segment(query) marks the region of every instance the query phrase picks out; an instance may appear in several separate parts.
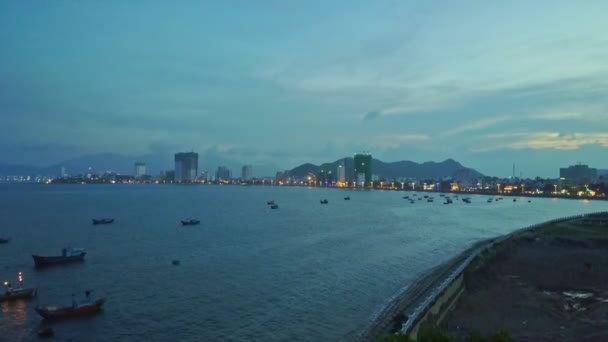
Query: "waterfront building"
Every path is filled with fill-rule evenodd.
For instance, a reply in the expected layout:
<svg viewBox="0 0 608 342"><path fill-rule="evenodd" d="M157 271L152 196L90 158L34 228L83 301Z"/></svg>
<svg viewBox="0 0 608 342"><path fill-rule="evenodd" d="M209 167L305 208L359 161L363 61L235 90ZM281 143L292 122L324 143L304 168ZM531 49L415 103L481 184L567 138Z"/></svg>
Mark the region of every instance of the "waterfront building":
<svg viewBox="0 0 608 342"><path fill-rule="evenodd" d="M60 173L60 177L65 178L69 177L68 176L67 171L65 166L61 166Z"/></svg>
<svg viewBox="0 0 608 342"><path fill-rule="evenodd" d="M220 182L222 181L226 181L231 179L231 171L225 166L220 166L217 168L216 175L216 181Z"/></svg>
<svg viewBox="0 0 608 342"><path fill-rule="evenodd" d="M244 165L242 168L242 172L241 179L244 181L248 181L252 180L253 176L252 175L252 165Z"/></svg>
<svg viewBox="0 0 608 342"><path fill-rule="evenodd" d="M346 180L346 172L345 168L343 164L339 164L337 168L337 182L342 183L344 183Z"/></svg>
<svg viewBox="0 0 608 342"><path fill-rule="evenodd" d="M593 182L597 179L597 169L588 167L588 165L579 164L577 165L570 166L567 168L560 168L560 180L562 180L569 185L582 186L589 184Z"/></svg>
<svg viewBox="0 0 608 342"><path fill-rule="evenodd" d="M140 162L136 162L134 165L134 170L135 178L140 178L146 175L146 163Z"/></svg>
<svg viewBox="0 0 608 342"><path fill-rule="evenodd" d="M209 172L207 171L202 171L200 176L200 180L204 182L207 182L209 179Z"/></svg>
<svg viewBox="0 0 608 342"><path fill-rule="evenodd" d="M181 153L176 153L174 158L175 164L174 173L174 177L175 182L187 183L196 181L198 173L198 154L193 152L185 152Z"/></svg>
<svg viewBox="0 0 608 342"><path fill-rule="evenodd" d="M372 181L372 154L365 152L361 153L355 154L354 159L354 177L359 185L366 186L370 185ZM363 176L363 183L362 185L361 178L361 173Z"/></svg>

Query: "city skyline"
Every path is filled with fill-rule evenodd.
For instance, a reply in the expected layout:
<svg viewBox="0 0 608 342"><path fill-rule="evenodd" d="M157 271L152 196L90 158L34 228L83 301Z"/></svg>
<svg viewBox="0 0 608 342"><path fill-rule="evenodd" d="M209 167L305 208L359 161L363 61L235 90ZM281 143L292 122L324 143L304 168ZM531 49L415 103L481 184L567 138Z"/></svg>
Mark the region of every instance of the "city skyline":
<svg viewBox="0 0 608 342"><path fill-rule="evenodd" d="M606 170L605 156L608 151L608 96L605 33L608 26L602 16L608 5L601 3L576 4L539 1L520 5L478 2L467 6L444 4L393 2L335 2L321 6L293 4L181 4L91 3L87 4L18 2L0 3L0 36L8 53L0 55L0 114L4 120L0 128L0 162L44 166L88 154L116 152L129 156L166 155L168 161L174 151L197 150L203 163L207 154L263 170L259 165L271 165L277 170L286 170L305 162L320 163L368 150L381 160L439 161L452 158L487 175L508 176L513 163L528 177L555 177L559 168L580 162Z"/></svg>

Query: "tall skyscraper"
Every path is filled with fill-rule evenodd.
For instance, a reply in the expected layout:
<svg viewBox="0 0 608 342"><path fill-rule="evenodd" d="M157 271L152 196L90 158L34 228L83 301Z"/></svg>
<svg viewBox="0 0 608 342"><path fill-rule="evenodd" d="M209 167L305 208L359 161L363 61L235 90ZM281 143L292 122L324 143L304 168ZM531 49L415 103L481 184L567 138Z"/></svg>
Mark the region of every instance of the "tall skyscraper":
<svg viewBox="0 0 608 342"><path fill-rule="evenodd" d="M248 181L252 180L252 165L244 165L242 168L242 174L241 179L244 181Z"/></svg>
<svg viewBox="0 0 608 342"><path fill-rule="evenodd" d="M68 177L67 171L65 166L61 166L60 175L60 177L64 178Z"/></svg>
<svg viewBox="0 0 608 342"><path fill-rule="evenodd" d="M354 159L354 173L353 178L356 179L359 185L367 186L371 184L372 180L372 154L365 152L355 154Z"/></svg>
<svg viewBox="0 0 608 342"><path fill-rule="evenodd" d="M137 162L134 164L135 178L140 178L145 175L146 175L146 163L141 162Z"/></svg>
<svg viewBox="0 0 608 342"><path fill-rule="evenodd" d="M341 183L344 183L346 180L346 172L345 167L343 164L339 164L337 168L337 181Z"/></svg>
<svg viewBox="0 0 608 342"><path fill-rule="evenodd" d="M592 183L597 179L598 172L596 168L591 168L587 165L578 164L578 165L569 166L568 168L560 168L560 179L565 180L568 184L572 185L576 185L580 186Z"/></svg>
<svg viewBox="0 0 608 342"><path fill-rule="evenodd" d="M217 169L216 174L216 181L225 181L231 179L231 173L229 169L227 167L223 166L219 166Z"/></svg>
<svg viewBox="0 0 608 342"><path fill-rule="evenodd" d="M183 153L176 153L174 159L175 163L175 167L174 169L175 173L174 178L175 182L182 182L187 183L196 181L198 173L198 154L193 152L185 152Z"/></svg>

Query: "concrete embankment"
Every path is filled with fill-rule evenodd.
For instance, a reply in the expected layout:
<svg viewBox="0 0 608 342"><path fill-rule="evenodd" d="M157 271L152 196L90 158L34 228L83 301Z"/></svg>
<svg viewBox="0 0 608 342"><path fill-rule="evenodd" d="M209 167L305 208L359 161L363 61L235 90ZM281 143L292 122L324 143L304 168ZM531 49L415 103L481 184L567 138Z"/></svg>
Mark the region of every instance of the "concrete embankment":
<svg viewBox="0 0 608 342"><path fill-rule="evenodd" d="M375 321L361 336L361 340L376 340L382 335L400 332L416 339L422 327L427 325L436 326L442 322L447 314L455 305L460 297L466 290L465 275L466 271L490 260L503 243L509 240L516 239L527 233L546 226L569 221L583 219L599 215L608 215L607 211L560 218L520 229L510 234L478 243L460 255L426 275L424 279L419 279L415 284L402 293L396 296L392 302L378 316Z"/></svg>

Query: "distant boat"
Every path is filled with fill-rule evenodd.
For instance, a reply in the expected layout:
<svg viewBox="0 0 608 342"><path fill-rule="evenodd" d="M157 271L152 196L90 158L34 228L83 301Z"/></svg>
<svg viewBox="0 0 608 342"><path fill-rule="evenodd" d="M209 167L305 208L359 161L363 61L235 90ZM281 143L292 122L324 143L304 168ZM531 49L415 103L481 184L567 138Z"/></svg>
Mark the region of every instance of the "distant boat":
<svg viewBox="0 0 608 342"><path fill-rule="evenodd" d="M269 207L272 209L277 209L280 207L276 204L274 204Z"/></svg>
<svg viewBox="0 0 608 342"><path fill-rule="evenodd" d="M322 204L328 204L328 200L326 199L324 199L319 202Z"/></svg>
<svg viewBox="0 0 608 342"><path fill-rule="evenodd" d="M62 248L62 256L44 256L32 255L36 267L41 267L74 262L80 261L84 261L84 256L87 254L83 248Z"/></svg>
<svg viewBox="0 0 608 342"><path fill-rule="evenodd" d="M275 201L273 200L269 201L267 201L267 205L274 205L275 203Z"/></svg>
<svg viewBox="0 0 608 342"><path fill-rule="evenodd" d="M181 220L182 225L185 226L197 225L200 224L200 220L192 219L188 220Z"/></svg>
<svg viewBox="0 0 608 342"><path fill-rule="evenodd" d="M35 296L37 292L37 288L23 288L21 287L17 288L13 288L9 282L5 281L3 285L6 289L4 293L0 293L0 302L10 301L16 299L24 299L31 298ZM23 280L21 271L18 274L18 278L20 285Z"/></svg>
<svg viewBox="0 0 608 342"><path fill-rule="evenodd" d="M513 202L516 202L518 200L515 198L514 197Z"/></svg>
<svg viewBox="0 0 608 342"><path fill-rule="evenodd" d="M531 200L528 200L528 203L531 203Z"/></svg>
<svg viewBox="0 0 608 342"><path fill-rule="evenodd" d="M10 238L0 238L0 244L8 243L10 240Z"/></svg>
<svg viewBox="0 0 608 342"><path fill-rule="evenodd" d="M44 307L36 306L35 311L46 320L53 320L77 317L86 316L100 312L105 301L103 298L92 301L88 298L89 294L87 290L87 298L85 301L79 302L73 299L72 305L63 307L51 306Z"/></svg>
<svg viewBox="0 0 608 342"><path fill-rule="evenodd" d="M93 225L100 225L107 224L111 224L115 221L114 220L113 218L104 218L100 219L92 219L93 223Z"/></svg>
<svg viewBox="0 0 608 342"><path fill-rule="evenodd" d="M348 200L347 201L351 199L350 196L346 196L345 198L344 196L344 200Z"/></svg>

